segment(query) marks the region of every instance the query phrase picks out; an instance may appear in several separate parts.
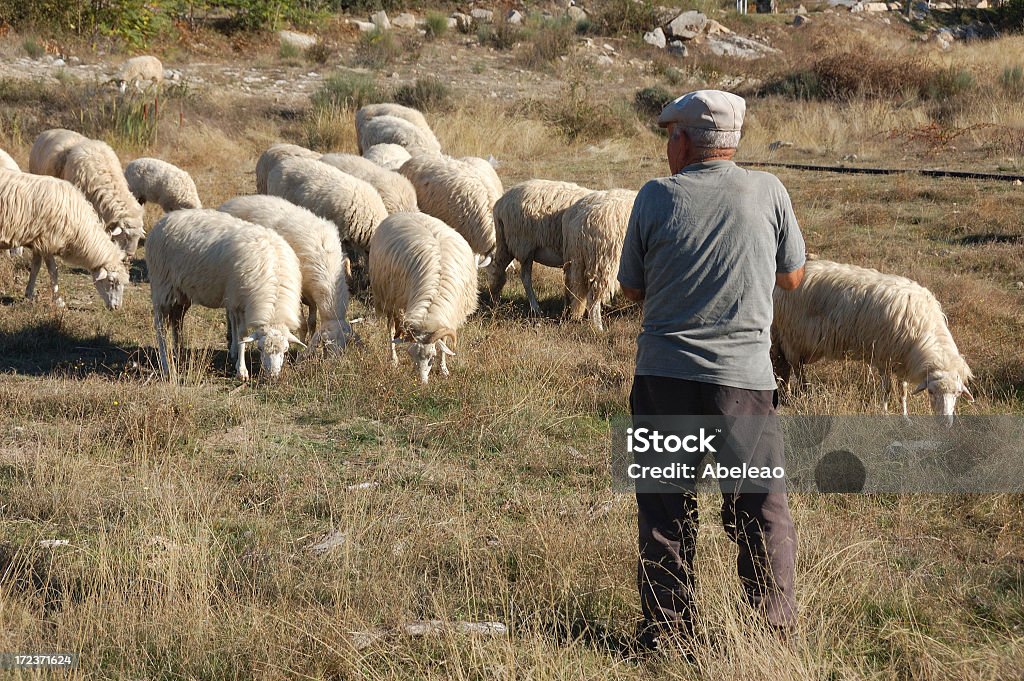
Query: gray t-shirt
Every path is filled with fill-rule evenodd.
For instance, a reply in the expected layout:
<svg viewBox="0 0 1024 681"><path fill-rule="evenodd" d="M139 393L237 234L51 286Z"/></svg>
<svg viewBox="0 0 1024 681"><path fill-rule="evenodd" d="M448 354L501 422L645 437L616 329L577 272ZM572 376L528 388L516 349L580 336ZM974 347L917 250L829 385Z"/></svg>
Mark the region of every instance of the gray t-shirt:
<svg viewBox="0 0 1024 681"><path fill-rule="evenodd" d="M754 390L772 390L777 388L769 356L775 274L793 272L805 264L805 245L786 189L773 174L742 169L732 161L713 161L689 165L674 176L652 180L639 191L630 217L617 279L623 286L645 290L642 333L639 338L635 374L671 377Z"/></svg>

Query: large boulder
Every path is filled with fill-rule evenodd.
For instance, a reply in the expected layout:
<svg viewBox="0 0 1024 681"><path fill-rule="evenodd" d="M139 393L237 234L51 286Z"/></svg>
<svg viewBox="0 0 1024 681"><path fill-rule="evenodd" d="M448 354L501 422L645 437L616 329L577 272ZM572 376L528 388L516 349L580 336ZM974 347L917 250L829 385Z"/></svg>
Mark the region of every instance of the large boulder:
<svg viewBox="0 0 1024 681"><path fill-rule="evenodd" d="M370 16L371 21L379 31L383 31L390 30L391 24L385 11L381 10Z"/></svg>
<svg viewBox="0 0 1024 681"><path fill-rule="evenodd" d="M494 11L480 8L475 8L471 10L470 15L475 22L484 23L491 23L493 20L493 12Z"/></svg>
<svg viewBox="0 0 1024 681"><path fill-rule="evenodd" d="M703 13L692 10L680 14L669 23L667 33L669 37L687 40L691 40L695 38L703 32L708 20Z"/></svg>
<svg viewBox="0 0 1024 681"><path fill-rule="evenodd" d="M416 18L412 13L403 12L394 18L391 22L396 28L408 29L412 29L416 27Z"/></svg>
<svg viewBox="0 0 1024 681"><path fill-rule="evenodd" d="M707 44L711 52L719 56L726 56L744 59L757 59L778 52L778 50L759 42L733 34L725 36L713 36L708 38Z"/></svg>
<svg viewBox="0 0 1024 681"><path fill-rule="evenodd" d="M278 37L281 43L287 45L303 50L313 47L317 42L317 37L308 34L286 30L282 30L278 32Z"/></svg>

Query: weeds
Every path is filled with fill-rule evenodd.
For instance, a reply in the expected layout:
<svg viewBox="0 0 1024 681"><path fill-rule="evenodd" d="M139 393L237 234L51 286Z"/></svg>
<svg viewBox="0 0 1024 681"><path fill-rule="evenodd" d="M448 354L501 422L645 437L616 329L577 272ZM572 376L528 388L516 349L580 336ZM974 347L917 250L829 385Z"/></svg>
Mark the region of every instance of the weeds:
<svg viewBox="0 0 1024 681"><path fill-rule="evenodd" d="M451 92L447 85L435 78L429 77L417 79L412 85L402 85L395 89L392 100L400 104L424 111L442 111L451 108Z"/></svg>
<svg viewBox="0 0 1024 681"><path fill-rule="evenodd" d="M340 72L329 76L311 98L314 108L340 108L357 109L367 104L384 101L383 95L374 78L365 74L350 72Z"/></svg>
<svg viewBox="0 0 1024 681"><path fill-rule="evenodd" d="M447 33L449 26L448 16L440 12L433 11L426 14L425 23L426 36L431 39L436 39L443 36Z"/></svg>
<svg viewBox="0 0 1024 681"><path fill-rule="evenodd" d="M652 86L637 91L634 97L633 106L639 114L644 117L655 117L659 115L666 105L676 97L664 89L657 86Z"/></svg>
<svg viewBox="0 0 1024 681"><path fill-rule="evenodd" d="M514 25L502 19L489 23L481 23L477 30L477 37L480 44L501 51L509 50L515 47L521 36L521 30Z"/></svg>
<svg viewBox="0 0 1024 681"><path fill-rule="evenodd" d="M575 24L566 17L557 19L541 19L535 22L531 21L525 32L525 37L528 42L529 47L520 60L525 67L534 69L548 66L560 58L567 55L575 40Z"/></svg>
<svg viewBox="0 0 1024 681"><path fill-rule="evenodd" d="M45 46L33 38L26 38L22 43L22 48L29 57L33 59L38 59L42 57L46 54Z"/></svg>
<svg viewBox="0 0 1024 681"><path fill-rule="evenodd" d="M322 65L327 64L333 55L333 51L326 42L319 40L305 51L305 56L308 61L312 63Z"/></svg>
<svg viewBox="0 0 1024 681"><path fill-rule="evenodd" d="M999 84L1005 94L1012 96L1019 96L1024 95L1024 67L1017 65L1012 66L1006 66L1001 73L999 79Z"/></svg>
<svg viewBox="0 0 1024 681"><path fill-rule="evenodd" d="M361 35L355 58L356 63L370 68L379 69L398 61L403 54L401 46L391 31L375 30Z"/></svg>
<svg viewBox="0 0 1024 681"><path fill-rule="evenodd" d="M625 35L633 36L649 30L658 23L653 3L649 0L608 0L600 4L590 19L590 28L604 35L614 36Z"/></svg>

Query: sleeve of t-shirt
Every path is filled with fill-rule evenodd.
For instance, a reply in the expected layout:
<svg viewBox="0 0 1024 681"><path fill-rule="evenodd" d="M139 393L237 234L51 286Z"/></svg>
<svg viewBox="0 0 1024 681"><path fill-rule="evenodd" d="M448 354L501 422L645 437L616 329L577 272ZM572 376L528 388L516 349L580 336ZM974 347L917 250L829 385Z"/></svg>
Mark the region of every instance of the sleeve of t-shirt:
<svg viewBox="0 0 1024 681"><path fill-rule="evenodd" d="M646 184L637 195L629 218L618 271L618 281L623 287L641 290L645 289L644 264L645 249L643 235L644 228L643 224L644 204L648 193Z"/></svg>
<svg viewBox="0 0 1024 681"><path fill-rule="evenodd" d="M779 182L779 190L780 194L777 200L777 221L778 229L777 240L776 273L788 273L793 272L803 267L806 261L806 249L804 240L797 221L789 195L785 188Z"/></svg>

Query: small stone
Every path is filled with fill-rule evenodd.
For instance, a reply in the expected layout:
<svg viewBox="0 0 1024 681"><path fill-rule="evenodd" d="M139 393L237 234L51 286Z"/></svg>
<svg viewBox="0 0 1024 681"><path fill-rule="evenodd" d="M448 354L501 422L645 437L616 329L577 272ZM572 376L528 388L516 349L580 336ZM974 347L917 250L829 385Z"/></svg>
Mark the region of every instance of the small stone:
<svg viewBox="0 0 1024 681"><path fill-rule="evenodd" d="M58 67L62 67L66 65L66 63L63 59L59 58L57 58L52 62L52 66Z"/></svg>
<svg viewBox="0 0 1024 681"><path fill-rule="evenodd" d="M324 553L334 548L342 546L346 540L346 536L340 529L325 536L317 543L310 546L309 550L314 553Z"/></svg>
<svg viewBox="0 0 1024 681"><path fill-rule="evenodd" d="M366 22L357 20L349 20L357 27L360 32L371 32L377 29L374 23L370 22Z"/></svg>
<svg viewBox="0 0 1024 681"><path fill-rule="evenodd" d="M680 14L668 24L668 35L672 37L687 40L692 39L702 32L707 22L707 18L703 13L692 10Z"/></svg>
<svg viewBox="0 0 1024 681"><path fill-rule="evenodd" d="M82 60L76 56L72 56L67 59L69 65L78 66L82 64Z"/></svg>
<svg viewBox="0 0 1024 681"><path fill-rule="evenodd" d="M1024 281L1018 281L1015 283L1015 287L1019 290L1024 290Z"/></svg>
<svg viewBox="0 0 1024 681"><path fill-rule="evenodd" d="M458 20L454 17L449 17L447 20L448 29L453 30L458 28Z"/></svg>
<svg viewBox="0 0 1024 681"><path fill-rule="evenodd" d="M475 8L471 10L470 15L474 20L483 23L491 23L493 20L493 11L480 8Z"/></svg>
<svg viewBox="0 0 1024 681"><path fill-rule="evenodd" d="M412 13L404 12L394 18L391 23L397 28L408 29L412 29L416 27L416 18Z"/></svg>
<svg viewBox="0 0 1024 681"><path fill-rule="evenodd" d="M804 7L805 6L801 4L796 8L795 13L798 15L804 15L808 14L808 10Z"/></svg>
<svg viewBox="0 0 1024 681"><path fill-rule="evenodd" d="M378 30L383 31L390 30L391 24L385 11L381 10L371 15L370 20Z"/></svg>
<svg viewBox="0 0 1024 681"><path fill-rule="evenodd" d="M660 49L664 49L667 44L665 34L661 27L657 27L652 31L645 33L643 37L644 42Z"/></svg>
<svg viewBox="0 0 1024 681"><path fill-rule="evenodd" d="M1022 184L1024 184L1021 179L1017 179L1012 182L1013 186L1022 186Z"/></svg>
<svg viewBox="0 0 1024 681"><path fill-rule="evenodd" d="M509 11L506 17L507 23L514 25L520 25L523 20L523 15L518 11L514 9Z"/></svg>
<svg viewBox="0 0 1024 681"><path fill-rule="evenodd" d="M314 46L317 42L317 38L311 35L294 31L282 30L278 32L279 41L283 44L286 44L302 50L308 49Z"/></svg>
<svg viewBox="0 0 1024 681"><path fill-rule="evenodd" d="M587 19L588 17L587 12L578 6L569 6L566 11L567 16L575 22L579 22Z"/></svg>
<svg viewBox="0 0 1024 681"><path fill-rule="evenodd" d="M794 18L792 25L795 27L800 27L810 23L810 19L803 15L798 14Z"/></svg>
<svg viewBox="0 0 1024 681"><path fill-rule="evenodd" d="M601 54L594 59L594 63L599 66L610 66L615 62L610 56Z"/></svg>

